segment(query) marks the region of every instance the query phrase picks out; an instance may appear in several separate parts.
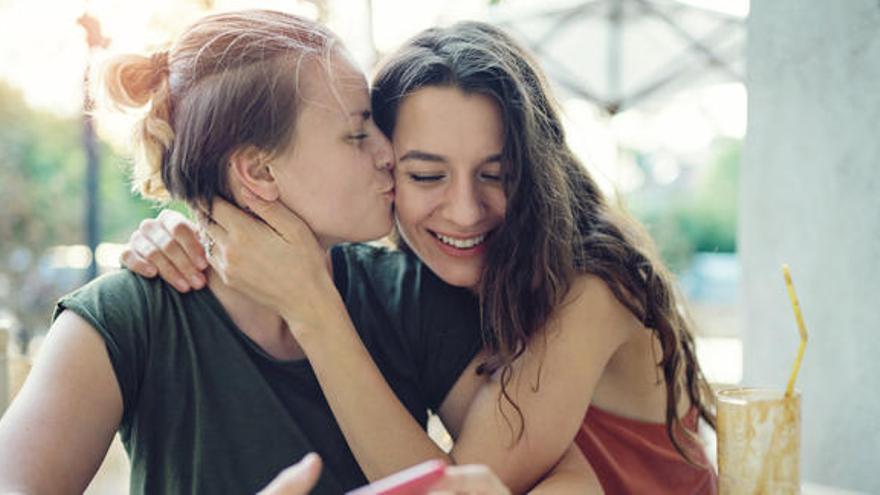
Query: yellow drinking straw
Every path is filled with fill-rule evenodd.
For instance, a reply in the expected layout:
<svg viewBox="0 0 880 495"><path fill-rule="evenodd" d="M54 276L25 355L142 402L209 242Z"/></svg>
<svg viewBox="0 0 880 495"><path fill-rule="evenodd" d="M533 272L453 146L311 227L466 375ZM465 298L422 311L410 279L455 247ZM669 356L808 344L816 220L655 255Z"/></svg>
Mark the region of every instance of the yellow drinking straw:
<svg viewBox="0 0 880 495"><path fill-rule="evenodd" d="M800 368L808 338L808 335L793 284L788 264L783 264L782 268L789 296L791 300L800 336L800 342L797 354L791 374L787 386L785 394L786 397L791 397L796 379Z"/></svg>

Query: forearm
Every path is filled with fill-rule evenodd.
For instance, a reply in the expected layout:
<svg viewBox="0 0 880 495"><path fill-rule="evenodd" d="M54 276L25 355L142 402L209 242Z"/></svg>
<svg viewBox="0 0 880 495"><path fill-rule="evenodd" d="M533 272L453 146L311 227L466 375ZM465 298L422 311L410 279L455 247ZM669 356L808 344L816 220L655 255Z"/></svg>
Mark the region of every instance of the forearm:
<svg viewBox="0 0 880 495"><path fill-rule="evenodd" d="M0 494L28 494L51 493L61 493L63 488L52 483L52 475L48 473L31 463L18 460L12 461L8 452L0 450L0 462L2 466L0 470Z"/></svg>
<svg viewBox="0 0 880 495"><path fill-rule="evenodd" d="M306 352L331 409L355 457L368 479L372 481L386 476L423 461L438 458L450 461L449 457L434 443L393 392L358 336L350 321L346 318L336 322L331 329L325 328L300 339L300 344Z"/></svg>
<svg viewBox="0 0 880 495"><path fill-rule="evenodd" d="M569 471L562 472L553 472L527 493L531 495L579 495L604 494L603 490L596 479L588 477L585 473L581 473Z"/></svg>
<svg viewBox="0 0 880 495"><path fill-rule="evenodd" d="M560 361L544 361L540 388L534 387L534 377L539 376L536 367L542 366L541 360L533 359L534 350L526 350L527 359L517 363L507 389L512 400L521 408L522 416L518 415L516 409L502 398L500 379L496 376L484 384L471 401L462 428L451 453L458 463L467 464L479 463L488 465L513 493L525 493L554 469L571 445L580 423L577 418L584 416L580 411L583 394L572 392L565 384L567 379L560 371L568 368Z"/></svg>
<svg viewBox="0 0 880 495"><path fill-rule="evenodd" d="M577 447L573 444L560 461L529 493L533 495L562 495L566 494L581 495L604 494L603 490L596 474L591 466Z"/></svg>

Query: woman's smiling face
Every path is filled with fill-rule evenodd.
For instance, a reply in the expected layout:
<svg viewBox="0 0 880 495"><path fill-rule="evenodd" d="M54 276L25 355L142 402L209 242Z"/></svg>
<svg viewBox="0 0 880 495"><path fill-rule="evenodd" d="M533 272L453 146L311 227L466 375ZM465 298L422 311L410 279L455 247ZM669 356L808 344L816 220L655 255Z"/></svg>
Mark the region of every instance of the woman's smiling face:
<svg viewBox="0 0 880 495"><path fill-rule="evenodd" d="M397 226L405 241L429 268L444 281L455 286L476 288L482 275L487 247L492 240L492 233L504 220L506 205L502 173L503 126L500 107L491 97L478 93L466 93L453 86L428 86L406 95L399 107L392 141L397 161L395 170Z"/></svg>

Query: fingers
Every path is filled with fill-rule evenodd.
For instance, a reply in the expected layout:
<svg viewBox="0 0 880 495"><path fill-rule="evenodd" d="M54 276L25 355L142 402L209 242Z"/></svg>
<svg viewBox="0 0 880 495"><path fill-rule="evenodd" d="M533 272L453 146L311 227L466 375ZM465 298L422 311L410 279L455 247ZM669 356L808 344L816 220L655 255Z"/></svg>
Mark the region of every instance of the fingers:
<svg viewBox="0 0 880 495"><path fill-rule="evenodd" d="M147 236L143 234L143 223L142 228L132 234L130 241L130 245L136 254L148 262L156 268L160 277L167 282L174 286L178 291L183 292L189 291L191 287L189 283L164 253L161 248L152 242Z"/></svg>
<svg viewBox="0 0 880 495"><path fill-rule="evenodd" d="M158 218L160 222L164 225L165 229L177 242L186 254L189 262L196 270L201 271L208 267L204 251L198 237L198 229L194 223L176 211L166 209L161 212ZM178 266L179 269L183 267Z"/></svg>
<svg viewBox="0 0 880 495"><path fill-rule="evenodd" d="M284 238L288 240L295 240L300 239L300 235L305 233L312 234L309 226L295 213L286 207L279 201L266 201L251 193L247 188L241 187L241 196L247 207L267 224Z"/></svg>
<svg viewBox="0 0 880 495"><path fill-rule="evenodd" d="M281 472L264 490L260 492L260 495L305 495L316 483L320 474L321 468L321 462L318 455L311 453L304 457L301 461Z"/></svg>
<svg viewBox="0 0 880 495"><path fill-rule="evenodd" d="M214 242L214 246L211 252L207 253L209 257L213 259L222 258L225 253L225 248L229 241L229 234L223 226L215 222L209 222L204 228L205 234Z"/></svg>
<svg viewBox="0 0 880 495"><path fill-rule="evenodd" d="M131 248L131 240L129 244L120 255L120 263L128 269L145 277L150 278L155 277L158 272L157 268L147 260L140 256Z"/></svg>
<svg viewBox="0 0 880 495"><path fill-rule="evenodd" d="M162 253L153 253L153 256L171 265L176 272L177 280L167 280L180 289L184 285L188 288L201 289L207 281L188 252L197 250L201 253L202 247L195 248L190 245L199 243L195 233L186 220L181 221L173 215L168 214L166 209L159 217L157 221L146 221L141 224L140 232ZM159 266L161 273L163 267Z"/></svg>
<svg viewBox="0 0 880 495"><path fill-rule="evenodd" d="M177 271L178 280L167 280L179 289L184 285L188 288L201 289L207 281L187 251L200 250L201 248L193 248L190 244L198 244L197 235L187 220L178 213L166 210L160 214L158 220L146 220L141 224L140 231L149 241L161 251L161 257ZM159 254L153 253L154 257L160 258ZM160 274L163 267L159 266Z"/></svg>
<svg viewBox="0 0 880 495"><path fill-rule="evenodd" d="M227 231L243 231L256 222L245 212L235 205L230 203L217 196L212 203L211 218L212 222L219 224Z"/></svg>
<svg viewBox="0 0 880 495"><path fill-rule="evenodd" d="M229 233L218 223L209 220L203 228L206 239L207 258L210 264L221 277L224 282L228 283L226 268L228 265L228 261L227 257L229 252L227 248L229 241Z"/></svg>

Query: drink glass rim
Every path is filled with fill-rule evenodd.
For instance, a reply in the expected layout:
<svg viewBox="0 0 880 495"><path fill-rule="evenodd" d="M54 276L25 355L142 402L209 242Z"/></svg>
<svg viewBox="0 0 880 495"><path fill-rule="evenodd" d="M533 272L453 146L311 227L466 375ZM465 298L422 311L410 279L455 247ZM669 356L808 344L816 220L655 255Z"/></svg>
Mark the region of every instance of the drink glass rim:
<svg viewBox="0 0 880 495"><path fill-rule="evenodd" d="M788 400L799 400L801 395L800 390L795 389L789 398L785 398L785 391L781 389L769 387L733 387L720 390L715 392L716 399L720 402L735 404L743 404L759 402L780 402Z"/></svg>

